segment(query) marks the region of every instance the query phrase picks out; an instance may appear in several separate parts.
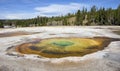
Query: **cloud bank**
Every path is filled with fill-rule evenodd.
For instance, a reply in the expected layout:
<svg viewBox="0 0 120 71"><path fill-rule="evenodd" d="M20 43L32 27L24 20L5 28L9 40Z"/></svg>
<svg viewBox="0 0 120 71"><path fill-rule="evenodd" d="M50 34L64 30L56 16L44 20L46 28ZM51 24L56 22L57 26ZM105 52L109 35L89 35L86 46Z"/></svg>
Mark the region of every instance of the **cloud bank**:
<svg viewBox="0 0 120 71"><path fill-rule="evenodd" d="M64 14L62 15L69 13L70 12L74 12L79 9L82 9L84 7L89 7L89 6L85 4L75 3L71 3L67 5L55 4L53 4L48 6L42 7L36 7L35 10L43 14L50 14L59 15Z"/></svg>
<svg viewBox="0 0 120 71"><path fill-rule="evenodd" d="M47 17L53 16L64 15L68 13L73 13L77 11L78 9L82 9L83 7L87 8L90 6L85 4L79 3L70 3L68 4L51 4L47 6L35 7L33 10L35 11L32 13L27 12L29 13L12 13L4 14L3 13L2 18L7 19L22 19L33 18L37 16L49 16Z"/></svg>

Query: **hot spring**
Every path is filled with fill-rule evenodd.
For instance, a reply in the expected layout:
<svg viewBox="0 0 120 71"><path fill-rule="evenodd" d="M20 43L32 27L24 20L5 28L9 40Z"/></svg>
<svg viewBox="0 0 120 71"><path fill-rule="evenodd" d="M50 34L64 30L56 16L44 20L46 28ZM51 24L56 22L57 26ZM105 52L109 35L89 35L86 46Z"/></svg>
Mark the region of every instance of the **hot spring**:
<svg viewBox="0 0 120 71"><path fill-rule="evenodd" d="M39 55L43 57L54 58L58 58L72 56L81 56L91 53L104 49L112 40L113 42L113 39L101 37L89 38L81 38L73 37L71 38L49 38L37 41L38 42L33 42L25 43L15 47L15 50L20 53L25 54L35 54Z"/></svg>

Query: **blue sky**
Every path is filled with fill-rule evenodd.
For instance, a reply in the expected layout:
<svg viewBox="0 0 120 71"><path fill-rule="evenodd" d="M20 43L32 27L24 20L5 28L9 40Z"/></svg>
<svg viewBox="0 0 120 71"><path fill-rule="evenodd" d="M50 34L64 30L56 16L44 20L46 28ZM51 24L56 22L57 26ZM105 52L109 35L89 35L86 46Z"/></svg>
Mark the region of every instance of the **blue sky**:
<svg viewBox="0 0 120 71"><path fill-rule="evenodd" d="M66 14L70 12L73 13L77 11L79 8L80 10L84 7L87 7L85 8L90 9L91 6L95 5L99 8L100 7L110 8L109 7L116 9L114 8L117 8L120 3L120 0L0 0L0 19L20 19L33 18L37 16L53 16L62 15Z"/></svg>

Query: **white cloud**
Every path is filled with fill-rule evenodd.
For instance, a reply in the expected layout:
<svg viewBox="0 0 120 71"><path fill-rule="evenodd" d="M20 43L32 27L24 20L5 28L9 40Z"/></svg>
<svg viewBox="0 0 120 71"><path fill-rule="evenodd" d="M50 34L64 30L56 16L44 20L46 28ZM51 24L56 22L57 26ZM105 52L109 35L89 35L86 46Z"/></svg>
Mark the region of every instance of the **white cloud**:
<svg viewBox="0 0 120 71"><path fill-rule="evenodd" d="M46 14L52 14L50 13L54 14L53 13L57 15L61 15L62 13L62 15L70 12L74 12L79 9L82 9L84 7L90 7L88 5L79 3L71 3L67 5L61 4L52 4L48 6L42 7L36 7L35 10L41 13Z"/></svg>
<svg viewBox="0 0 120 71"><path fill-rule="evenodd" d="M12 13L8 14L2 15L0 18L7 19L27 19L37 17L38 15L42 16L46 16L43 14L41 14L36 12L34 13L16 13L12 14L14 13L10 14Z"/></svg>
<svg viewBox="0 0 120 71"><path fill-rule="evenodd" d="M36 7L34 8L34 12L32 13L14 13L0 14L1 17L0 18L9 19L22 19L33 18L37 16L53 16L64 15L68 13L76 12L78 9L82 9L83 7L88 8L89 8L89 5L78 3L71 3L69 4L53 4L46 6L40 7Z"/></svg>
<svg viewBox="0 0 120 71"><path fill-rule="evenodd" d="M9 19L21 19L32 18L32 15L34 18L34 14L36 16L35 14L29 13L31 14L27 13L17 13L13 14L6 14L4 18Z"/></svg>
<svg viewBox="0 0 120 71"><path fill-rule="evenodd" d="M10 19L18 19L22 18L23 15L21 14L7 14L5 17L5 18Z"/></svg>

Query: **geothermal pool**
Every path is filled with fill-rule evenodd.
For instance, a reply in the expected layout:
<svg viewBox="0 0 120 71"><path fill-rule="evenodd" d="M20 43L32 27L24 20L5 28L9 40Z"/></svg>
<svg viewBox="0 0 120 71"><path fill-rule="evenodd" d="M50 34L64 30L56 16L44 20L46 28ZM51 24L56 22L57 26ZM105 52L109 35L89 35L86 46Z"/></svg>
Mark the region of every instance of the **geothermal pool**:
<svg viewBox="0 0 120 71"><path fill-rule="evenodd" d="M32 27L26 28L28 27L22 28L17 28L11 29L13 28L5 29L0 29L0 71L120 71L120 27L118 26L69 26L71 27L63 26L55 26L53 27Z"/></svg>
<svg viewBox="0 0 120 71"><path fill-rule="evenodd" d="M39 40L32 42L26 43L19 45L16 47L15 48L16 51L20 53L27 54L36 54L44 57L53 58L57 58L71 56L81 56L94 52L104 49L104 47L107 47L110 42L113 41L113 39L111 38L103 37L87 38L68 37L66 38L51 38L40 40ZM114 40L115 41L115 38Z"/></svg>

